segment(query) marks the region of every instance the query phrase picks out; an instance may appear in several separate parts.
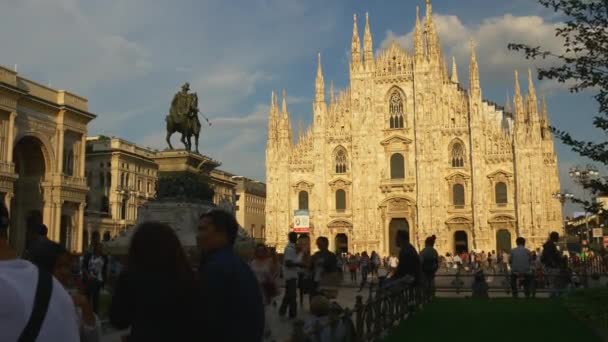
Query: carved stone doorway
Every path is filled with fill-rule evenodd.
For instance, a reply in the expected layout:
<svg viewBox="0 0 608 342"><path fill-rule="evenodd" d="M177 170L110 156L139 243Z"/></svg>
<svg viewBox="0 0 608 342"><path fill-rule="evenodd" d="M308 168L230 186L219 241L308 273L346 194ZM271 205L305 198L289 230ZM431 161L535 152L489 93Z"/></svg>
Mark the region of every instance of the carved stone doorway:
<svg viewBox="0 0 608 342"><path fill-rule="evenodd" d="M12 200L11 205L11 221L9 233L9 238L11 245L19 251L26 247L26 234L28 225L42 224L43 194L41 185L47 168L45 161L42 142L37 138L30 136L26 136L19 140L14 149L15 172L19 175L15 183L15 196Z"/></svg>
<svg viewBox="0 0 608 342"><path fill-rule="evenodd" d="M335 236L335 249L336 255L340 255L344 253L348 253L348 237L345 233L340 233Z"/></svg>
<svg viewBox="0 0 608 342"><path fill-rule="evenodd" d="M455 253L459 254L463 252L468 252L469 248L468 243L468 236L467 232L460 230L455 232L454 233L454 249Z"/></svg>
<svg viewBox="0 0 608 342"><path fill-rule="evenodd" d="M511 241L511 234L509 230L503 229L501 229L496 231L496 251L499 253L503 251L509 252L512 248Z"/></svg>
<svg viewBox="0 0 608 342"><path fill-rule="evenodd" d="M389 224L389 254L394 256L398 256L400 251L400 247L396 243L396 239L397 231L402 230L406 231L409 236L410 234L409 224L406 218L392 218ZM411 241L411 236L410 239Z"/></svg>

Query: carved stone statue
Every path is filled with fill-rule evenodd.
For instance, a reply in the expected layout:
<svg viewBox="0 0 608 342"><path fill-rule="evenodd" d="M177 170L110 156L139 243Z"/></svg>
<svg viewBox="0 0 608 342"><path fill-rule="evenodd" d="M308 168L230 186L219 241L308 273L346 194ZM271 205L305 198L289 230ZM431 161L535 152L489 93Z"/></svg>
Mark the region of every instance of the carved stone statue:
<svg viewBox="0 0 608 342"><path fill-rule="evenodd" d="M195 150L198 154L198 143L201 126L198 116L199 111L198 106L198 97L196 93L189 93L190 88L188 82L182 86L182 90L175 95L172 101L169 113L166 117L166 132L167 130L166 140L170 149L173 149L170 139L173 133L178 132L182 134L181 140L187 150L190 151L192 147L191 138L193 135L195 139Z"/></svg>

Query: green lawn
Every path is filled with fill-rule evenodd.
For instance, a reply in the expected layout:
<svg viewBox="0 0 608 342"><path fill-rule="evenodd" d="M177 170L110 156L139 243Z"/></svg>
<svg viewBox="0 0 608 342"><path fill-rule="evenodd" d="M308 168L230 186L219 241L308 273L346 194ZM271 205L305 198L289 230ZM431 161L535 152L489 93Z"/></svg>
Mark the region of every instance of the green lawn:
<svg viewBox="0 0 608 342"><path fill-rule="evenodd" d="M391 333L385 342L419 341L423 342L432 341L450 342L455 341L479 341L490 342L505 341L514 342L531 341L535 342L548 341L569 341L600 342L601 340L568 312L559 302L547 299L524 300L502 299L476 300L470 299L437 299L422 310L404 322Z"/></svg>

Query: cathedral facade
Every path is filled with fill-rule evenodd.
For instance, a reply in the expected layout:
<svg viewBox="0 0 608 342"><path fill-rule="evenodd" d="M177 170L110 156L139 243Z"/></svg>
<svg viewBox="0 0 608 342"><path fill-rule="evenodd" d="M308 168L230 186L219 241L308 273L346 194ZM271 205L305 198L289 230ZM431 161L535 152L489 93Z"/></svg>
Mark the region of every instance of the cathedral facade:
<svg viewBox="0 0 608 342"><path fill-rule="evenodd" d="M514 99L503 108L483 98L474 46L471 46L468 87L459 83L455 61L449 76L432 15L432 6L428 0L425 19L422 23L416 10L413 52L404 51L395 41L378 54L374 54L368 14L361 43L355 15L352 39L349 87L335 95L332 85L327 100L320 55L316 78L312 125L295 139L284 93L281 105L273 92L269 114L266 159L267 194L266 207L266 242L281 250L287 242L287 233L293 229L294 211L301 209L309 214L311 240L323 235L328 238L331 250L357 252L376 250L382 255L397 254L398 248L394 243L396 230L407 230L414 247L422 248L426 237L434 234L437 238L436 247L441 253L469 250L505 250L514 246L516 237L525 236L529 247L539 247L547 238L550 231L562 231L560 202L552 197L560 189L556 155L545 102L538 100L529 71L527 95L521 93L517 70L515 74Z"/></svg>

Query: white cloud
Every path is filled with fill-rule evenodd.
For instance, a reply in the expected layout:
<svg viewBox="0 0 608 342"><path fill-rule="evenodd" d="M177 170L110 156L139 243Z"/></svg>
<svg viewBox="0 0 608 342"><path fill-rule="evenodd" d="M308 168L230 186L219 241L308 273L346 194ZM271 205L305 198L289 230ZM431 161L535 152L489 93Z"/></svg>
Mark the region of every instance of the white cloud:
<svg viewBox="0 0 608 342"><path fill-rule="evenodd" d="M458 64L461 82L468 79L468 66L470 58L470 39L475 42L482 83L505 79L512 80L514 70L519 69L521 78L529 67L545 67L549 65L549 61L538 60L534 61L526 60L521 53L507 50L507 43L524 43L533 46L540 46L551 51L558 52L563 51L563 45L561 40L555 37L555 29L560 24L546 21L542 16L516 16L509 14L501 16L484 19L480 24L466 25L457 17L452 15L433 15L437 27L445 56L450 67L451 56L455 56ZM397 35L389 30L380 47L386 47L393 40L411 51L413 43L413 30L403 35ZM552 81L547 81L547 91L561 86Z"/></svg>
<svg viewBox="0 0 608 342"><path fill-rule="evenodd" d="M0 12L2 16L0 39L4 47L2 53L2 63L19 64L21 70L29 71L45 78L58 87L72 89L80 93L100 83L121 81L148 72L151 66L150 55L142 46L118 34L109 32L91 24L92 18L83 11L80 1L74 0L19 0L19 1L0 1Z"/></svg>

